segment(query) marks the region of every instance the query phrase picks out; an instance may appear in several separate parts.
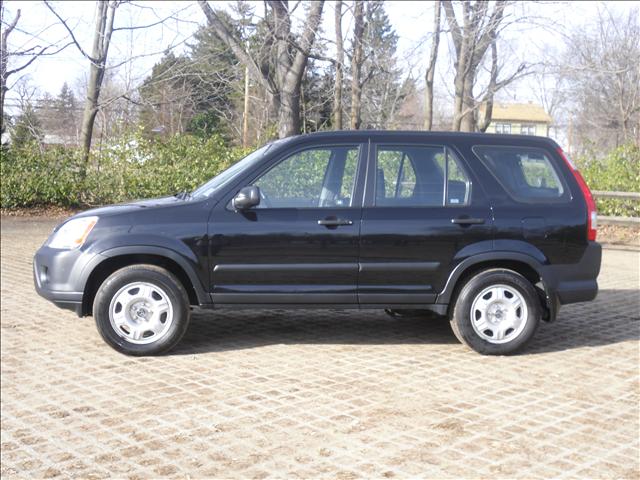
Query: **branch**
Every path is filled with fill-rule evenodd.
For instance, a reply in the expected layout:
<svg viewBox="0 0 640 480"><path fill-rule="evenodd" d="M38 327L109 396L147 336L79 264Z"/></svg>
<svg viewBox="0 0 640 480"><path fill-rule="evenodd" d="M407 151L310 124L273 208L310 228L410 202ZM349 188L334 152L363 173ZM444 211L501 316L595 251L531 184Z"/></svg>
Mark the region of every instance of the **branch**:
<svg viewBox="0 0 640 480"><path fill-rule="evenodd" d="M23 65L10 70L5 73L5 78L20 71L26 68L38 58L41 56L55 55L65 49L73 43L71 41L60 48L52 52L47 52L45 51L53 46L43 47L40 52L32 54L33 55L31 59Z"/></svg>
<svg viewBox="0 0 640 480"><path fill-rule="evenodd" d="M16 26L19 19L21 15L21 11L19 8L16 13L16 15L11 23L7 25L2 34L2 42L3 46L6 46L6 43L8 36L11 32Z"/></svg>
<svg viewBox="0 0 640 480"><path fill-rule="evenodd" d="M297 53L292 63L291 69L294 75L301 77L309 55L308 53L311 49L315 39L315 35L320 23L324 4L324 0L321 0L316 2L312 3L304 28L302 36L301 49L297 51Z"/></svg>
<svg viewBox="0 0 640 480"><path fill-rule="evenodd" d="M201 8L207 19L209 25L213 30L214 34L231 49L234 54L247 66L252 70L254 74L263 84L267 89L273 93L277 92L277 90L268 77L262 70L255 60L245 51L241 43L229 30L224 23L217 15L206 0L198 0L198 4Z"/></svg>
<svg viewBox="0 0 640 480"><path fill-rule="evenodd" d="M88 55L81 46L78 42L73 32L67 24L53 8L47 0L44 0L44 3L47 7L58 19L70 35L72 42L77 48L83 56L89 60L94 64L97 64L97 60Z"/></svg>

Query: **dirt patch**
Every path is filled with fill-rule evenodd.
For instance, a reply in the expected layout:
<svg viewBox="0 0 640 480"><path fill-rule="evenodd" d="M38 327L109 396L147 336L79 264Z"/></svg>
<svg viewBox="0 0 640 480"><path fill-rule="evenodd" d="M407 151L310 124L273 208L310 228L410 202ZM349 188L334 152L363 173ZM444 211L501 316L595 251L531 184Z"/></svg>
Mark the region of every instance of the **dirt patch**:
<svg viewBox="0 0 640 480"><path fill-rule="evenodd" d="M636 227L632 227L615 225L600 225L598 228L597 241L605 244L618 245L625 245L640 248L640 229Z"/></svg>

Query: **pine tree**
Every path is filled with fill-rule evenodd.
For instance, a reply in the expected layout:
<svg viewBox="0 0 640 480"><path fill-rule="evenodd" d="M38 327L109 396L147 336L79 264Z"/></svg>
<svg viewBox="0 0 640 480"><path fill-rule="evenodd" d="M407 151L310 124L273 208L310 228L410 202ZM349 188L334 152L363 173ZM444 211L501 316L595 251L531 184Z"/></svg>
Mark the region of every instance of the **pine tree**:
<svg viewBox="0 0 640 480"><path fill-rule="evenodd" d="M28 103L22 113L16 118L16 122L11 133L11 142L14 147L19 148L33 142L41 142L43 139L43 133L41 124L35 109L32 104Z"/></svg>

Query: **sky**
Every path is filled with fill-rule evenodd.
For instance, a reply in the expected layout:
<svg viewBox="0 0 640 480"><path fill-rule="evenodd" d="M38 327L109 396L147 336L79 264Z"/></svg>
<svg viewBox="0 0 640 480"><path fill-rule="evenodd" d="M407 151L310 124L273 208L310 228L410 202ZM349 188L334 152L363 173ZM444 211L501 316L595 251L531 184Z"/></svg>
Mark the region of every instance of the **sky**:
<svg viewBox="0 0 640 480"><path fill-rule="evenodd" d="M174 48L176 52L183 51L198 26L205 23L204 15L195 2L136 1L131 5L120 6L116 14L115 27L152 24L170 16L175 17L151 28L114 31L109 55L111 63L117 63L132 55L136 61L123 65L118 71L119 80L137 84L146 77L167 48ZM594 18L600 2L520 2L515 8L531 17L531 22L504 31L504 37L518 47L507 53L511 61L535 59L560 43L562 33ZM399 38L398 50L401 64L416 77L422 79L433 19L433 1L386 1L386 10ZM50 57L41 57L22 73L40 94L47 92L56 95L65 81L77 89L87 75L88 62L73 44L57 55ZM35 42L40 45L69 41L66 32L43 2L27 1L6 1L7 18L11 19L18 8L22 11L17 30L9 38L9 49L29 47L35 44L33 38L22 32L37 33ZM66 20L84 49L90 51L95 11L95 1L52 1L52 7ZM324 36L330 39L333 35L334 4L329 0L325 6L323 24ZM449 53L446 42L442 42L441 79L445 83L446 68L450 68ZM640 1L606 2L609 8L623 10L640 6ZM528 85L508 92L519 101L531 100ZM214 8L229 8L230 2L210 2ZM352 22L347 15L343 28L347 36ZM258 12L262 11L262 2L254 2ZM10 106L15 93L8 94ZM15 75L9 85L16 80Z"/></svg>

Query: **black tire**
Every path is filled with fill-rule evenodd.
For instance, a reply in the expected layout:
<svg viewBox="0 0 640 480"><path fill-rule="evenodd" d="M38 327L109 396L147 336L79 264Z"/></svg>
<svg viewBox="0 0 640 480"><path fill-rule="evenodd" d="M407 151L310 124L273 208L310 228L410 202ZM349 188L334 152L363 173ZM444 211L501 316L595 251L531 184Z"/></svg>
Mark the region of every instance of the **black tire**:
<svg viewBox="0 0 640 480"><path fill-rule="evenodd" d="M157 355L168 351L178 343L188 328L191 313L188 295L180 281L172 274L163 268L154 265L138 264L125 267L111 274L102 284L99 288L94 299L93 312L97 328L104 341L116 350L122 353L134 356ZM166 295L173 312L173 320L167 329L157 341L144 344L133 343L117 333L110 320L109 310L112 299L122 288L134 282L144 282L161 288Z"/></svg>
<svg viewBox="0 0 640 480"><path fill-rule="evenodd" d="M516 352L530 341L538 327L542 316L542 310L539 298L534 286L524 277L517 272L505 269L489 269L481 272L470 278L460 289L455 301L452 315L450 321L452 329L455 335L461 342L477 352L486 355L504 355ZM495 285L505 285L518 291L524 300L528 312L524 327L518 335L505 343L493 343L484 339L477 333L472 324L471 310L475 298L486 289Z"/></svg>

